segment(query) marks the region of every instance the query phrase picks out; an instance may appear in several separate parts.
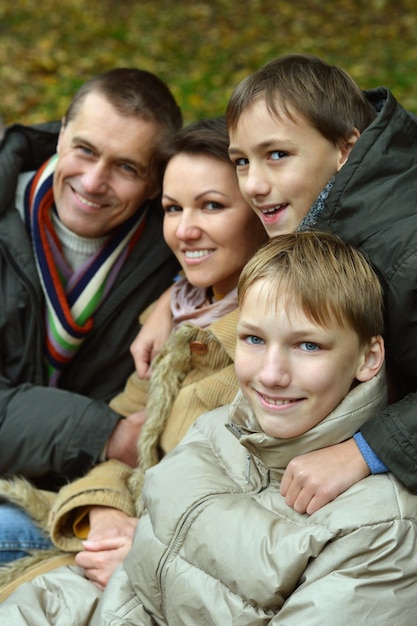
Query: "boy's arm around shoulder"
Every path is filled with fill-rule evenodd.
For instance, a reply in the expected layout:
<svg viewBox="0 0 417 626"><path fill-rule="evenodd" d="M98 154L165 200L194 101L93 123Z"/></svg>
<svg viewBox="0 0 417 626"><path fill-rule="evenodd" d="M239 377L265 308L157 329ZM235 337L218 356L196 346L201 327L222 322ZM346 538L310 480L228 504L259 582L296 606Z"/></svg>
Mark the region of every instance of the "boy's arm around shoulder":
<svg viewBox="0 0 417 626"><path fill-rule="evenodd" d="M393 236L401 253L387 282L385 307L388 312L385 331L385 338L388 372L394 379L395 395L390 404L375 417L368 421L360 430L366 441L379 458L400 481L413 493L417 493L417 278L417 239L415 227L409 228L410 232L406 232L408 222L401 228L398 224L398 230L393 232ZM417 221L413 219L414 226Z"/></svg>
<svg viewBox="0 0 417 626"><path fill-rule="evenodd" d="M89 526L88 515L92 506L107 506L121 511L132 517L135 515L135 508L127 484L132 468L116 460L109 460L95 467L84 477L65 486L58 492L56 500L51 510L50 521L50 532L52 541L61 549L67 551L77 551L82 549L81 540L87 537Z"/></svg>
<svg viewBox="0 0 417 626"><path fill-rule="evenodd" d="M413 493L417 493L417 391L408 395L398 402L391 404L376 417L365 424L361 429L361 433L372 449L395 476Z"/></svg>

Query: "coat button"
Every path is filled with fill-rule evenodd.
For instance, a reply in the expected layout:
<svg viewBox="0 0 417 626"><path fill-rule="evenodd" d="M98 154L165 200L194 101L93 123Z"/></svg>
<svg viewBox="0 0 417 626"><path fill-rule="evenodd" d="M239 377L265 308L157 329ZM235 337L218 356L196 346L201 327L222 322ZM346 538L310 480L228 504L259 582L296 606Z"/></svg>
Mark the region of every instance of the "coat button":
<svg viewBox="0 0 417 626"><path fill-rule="evenodd" d="M191 341L189 345L190 347L191 352L195 353L196 354L203 355L207 353L208 352L208 348L206 344L205 345L202 341L198 341L194 340L196 341Z"/></svg>

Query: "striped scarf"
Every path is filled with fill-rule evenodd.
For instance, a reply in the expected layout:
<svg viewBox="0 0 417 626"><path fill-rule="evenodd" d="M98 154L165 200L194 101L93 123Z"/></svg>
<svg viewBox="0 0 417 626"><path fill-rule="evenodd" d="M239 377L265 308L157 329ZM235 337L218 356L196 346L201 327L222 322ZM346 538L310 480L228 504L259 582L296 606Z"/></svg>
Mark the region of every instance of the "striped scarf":
<svg viewBox="0 0 417 626"><path fill-rule="evenodd" d="M94 315L113 285L126 259L140 237L145 227L147 208L138 211L118 227L100 249L94 254L75 272L69 268L62 251L62 247L53 226L52 211L56 212L53 195L53 178L58 156L54 154L37 172L27 186L25 193L25 223L33 245L37 267L46 301L46 359L50 386L57 386L60 375L65 367L72 359L94 325Z"/></svg>

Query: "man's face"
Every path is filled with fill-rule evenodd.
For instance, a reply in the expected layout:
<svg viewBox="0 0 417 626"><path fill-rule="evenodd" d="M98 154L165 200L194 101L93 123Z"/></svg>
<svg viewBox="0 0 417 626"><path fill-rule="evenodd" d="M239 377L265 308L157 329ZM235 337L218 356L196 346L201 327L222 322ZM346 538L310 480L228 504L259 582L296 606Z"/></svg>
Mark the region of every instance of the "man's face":
<svg viewBox="0 0 417 626"><path fill-rule="evenodd" d="M149 163L158 129L155 123L132 116L122 116L101 94L92 92L86 96L75 117L61 129L57 147L58 159L53 185L54 198L59 218L66 227L78 235L91 238L101 237L110 233L133 214L143 202L156 193L155 182L149 171Z"/></svg>
<svg viewBox="0 0 417 626"><path fill-rule="evenodd" d="M284 112L278 117L270 113L263 99L255 102L242 113L235 128L230 131L230 156L236 168L240 188L243 195L261 220L270 237L295 231L326 184L342 166L348 155L345 149L337 147L299 115L295 114L291 120Z"/></svg>
<svg viewBox="0 0 417 626"><path fill-rule="evenodd" d="M250 404L263 431L275 438L289 438L297 436L311 429L328 415L348 393L354 380L366 380L368 376L368 347L361 347L356 333L348 327L342 328L334 323L324 327L317 324L308 318L300 307L295 306L287 307L288 300L284 289L275 305L271 301L268 279L259 279L248 289L241 307L238 328L235 361L235 368L241 389Z"/></svg>

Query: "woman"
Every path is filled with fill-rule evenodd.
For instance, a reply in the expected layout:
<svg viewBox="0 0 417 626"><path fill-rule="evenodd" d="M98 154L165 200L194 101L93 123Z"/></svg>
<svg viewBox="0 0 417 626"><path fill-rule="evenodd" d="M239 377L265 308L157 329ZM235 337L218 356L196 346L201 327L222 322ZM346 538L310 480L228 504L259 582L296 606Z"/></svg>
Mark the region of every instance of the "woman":
<svg viewBox="0 0 417 626"><path fill-rule="evenodd" d="M234 168L228 157L228 135L225 121L221 118L194 123L179 131L169 144L162 147L158 158L166 164L163 182L164 237L182 265L183 274L171 288L172 333L153 364L150 381L133 373L127 382L124 392L111 401L111 407L124 416L135 414L145 422L139 442L140 466L134 471L119 462L108 461L96 467L85 477L65 487L57 496L49 522L50 500L35 517L33 503L23 499L18 480L10 485L0 484L0 493L25 507L42 526L50 530L54 544L65 551L78 552L83 546L80 540L88 538L84 550L76 556L76 561L84 570L85 575L101 589L105 586L115 566L123 559L129 548L139 512L138 503L144 471L175 446L200 414L231 401L238 389L233 365L237 311L237 283L240 272L245 263L267 238L264 228L240 193ZM26 558L15 565L3 579L3 583L16 577L16 569L26 569ZM49 568L42 559L42 569ZM20 584L17 577L12 586Z"/></svg>

